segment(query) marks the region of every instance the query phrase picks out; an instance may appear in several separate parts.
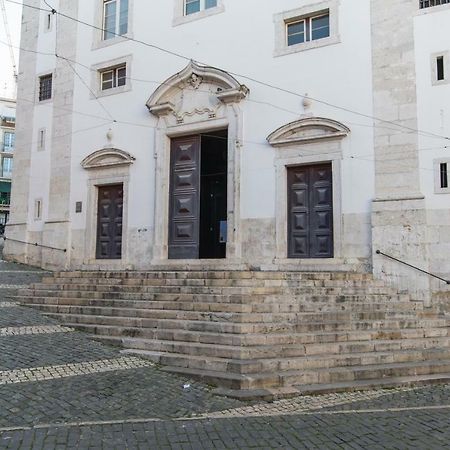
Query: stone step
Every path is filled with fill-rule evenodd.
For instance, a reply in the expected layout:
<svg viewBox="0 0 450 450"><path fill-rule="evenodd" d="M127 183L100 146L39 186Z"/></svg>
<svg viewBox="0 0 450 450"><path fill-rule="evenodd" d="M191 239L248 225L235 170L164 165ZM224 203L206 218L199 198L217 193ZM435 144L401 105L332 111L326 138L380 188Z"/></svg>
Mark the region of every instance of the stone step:
<svg viewBox="0 0 450 450"><path fill-rule="evenodd" d="M289 371L290 372L304 370L373 365L435 360L450 359L450 348L444 349L410 350L403 350L392 352L357 353L337 355L324 355L294 358L287 361L283 359L237 360L204 357L179 354L171 354L132 349L121 350L123 354L134 355L148 359L162 366L180 367L221 372L231 372L243 374L265 373Z"/></svg>
<svg viewBox="0 0 450 450"><path fill-rule="evenodd" d="M276 330L271 334L267 334L267 330L259 325L254 325L252 329L246 330L244 324L223 324L204 322L194 322L190 327L188 323L182 323L175 321L167 322L158 327L148 328L128 326L98 324L74 322L65 322L66 325L88 332L115 337L135 337L147 339L170 339L176 337L177 340L206 343L216 342L222 344L239 341L235 336L227 337L227 334L239 335L241 344L252 345L272 345L276 344L291 345L323 344L349 341L360 342L369 342L379 340L394 340L450 336L447 328L424 328L396 329L370 330L362 331L358 330L350 331L346 330L342 331L297 332L290 330L288 334Z"/></svg>
<svg viewBox="0 0 450 450"><path fill-rule="evenodd" d="M429 337L420 337L404 339L389 339L389 336L381 335L380 339L372 341L350 341L319 343L301 344L261 345L242 346L239 342L243 337L237 337L235 345L211 343L177 341L136 337L129 338L105 335L108 339L113 338L120 342L127 348L135 348L143 350L173 353L179 353L187 355L227 358L246 359L288 358L317 355L350 353L381 352L404 350L436 348L447 348L450 344L449 336ZM86 328L75 322L66 322L66 324L81 329ZM95 329L96 334L100 330Z"/></svg>
<svg viewBox="0 0 450 450"><path fill-rule="evenodd" d="M343 312L299 313L266 313L238 312L228 309L217 311L209 311L205 308L197 310L175 310L124 308L59 305L39 304L28 304L27 306L34 307L48 313L63 315L71 315L89 319L96 318L100 321L118 318L122 319L127 323L134 320L145 326L147 319L153 320L204 321L234 323L266 323L281 324L288 323L292 325L291 329L306 329L317 330L327 328L330 323L333 330L340 326L344 329L366 329L364 323L369 328L385 328L387 323L395 324L394 328L410 328L421 323L442 327L450 325L450 318L430 317L420 318L409 312L389 312L384 311L366 312L347 311ZM235 305L227 304L227 308Z"/></svg>
<svg viewBox="0 0 450 450"><path fill-rule="evenodd" d="M336 295L294 294L286 294L274 296L273 293L269 294L262 293L216 292L217 288L214 288L214 292L197 292L199 289L190 290L186 288L186 292L160 292L155 287L154 292L141 292L85 291L72 290L22 289L18 292L18 297L26 297L30 298L37 297L78 298L97 299L120 299L160 301L161 300L188 301L192 300L205 301L211 301L212 298L215 302L226 303L230 302L237 303L249 303L253 304L260 303L310 303L311 307L317 303L321 303L341 305L347 302L383 302L391 304L398 302L410 301L409 297L401 294L393 295L379 295L371 294L361 295L344 294ZM410 302L413 304L420 304L420 302Z"/></svg>
<svg viewBox="0 0 450 450"><path fill-rule="evenodd" d="M428 379L431 374L436 378L440 375L445 379L450 378L450 361L429 360L415 363L403 363L381 364L362 366L354 366L346 368L322 369L317 369L313 371L277 372L270 374L258 374L234 376L229 378L234 380L223 383L220 377L223 372L171 366L165 366L163 370L185 376L193 377L211 384L220 384L231 389L247 390L254 389L268 389L279 387L294 387L297 393L311 391L311 386L330 385L339 383L356 386L362 382L376 386L382 381L385 386L390 380L392 384L398 380L413 377L417 379Z"/></svg>
<svg viewBox="0 0 450 450"><path fill-rule="evenodd" d="M36 283L35 286L45 288L66 289L72 287L81 290L90 290L94 289L107 290L125 290L157 286L173 287L188 286L197 287L201 286L212 287L268 287L301 288L308 292L312 292L317 289L321 295L323 293L335 294L338 290L359 290L364 293L367 290L373 290L373 292L388 295L397 291L385 285L381 282L375 282L347 280L285 280L245 279L241 280L237 279L175 279L117 279L107 278L103 279L75 278L46 278L40 283Z"/></svg>
<svg viewBox="0 0 450 450"><path fill-rule="evenodd" d="M61 298L55 297L30 297L15 296L16 301L25 302L29 305L36 305L40 304L53 305L109 307L122 308L153 309L184 310L195 310L198 304L210 305L208 310L220 310L222 304L231 305L235 308L243 304L239 299L230 298L224 299L220 296L202 296L194 300L183 297L175 300L171 297L168 299L148 300L104 299L75 298L65 297ZM416 314L424 311L423 302L398 302L394 303L382 302L356 302L352 301L340 304L338 310L334 303L330 304L323 302L319 307L301 302L290 301L286 300L277 304L272 303L253 304L249 305L254 312L329 312L327 313L348 311L367 312L409 312Z"/></svg>
<svg viewBox="0 0 450 450"><path fill-rule="evenodd" d="M349 280L360 281L362 280L373 281L373 275L369 273L343 272L327 271L329 272L275 271L215 270L169 270L147 271L73 271L55 272L53 277L48 278L76 278L105 279L111 278L122 279L209 279L275 279L298 280Z"/></svg>
<svg viewBox="0 0 450 450"><path fill-rule="evenodd" d="M328 384L332 383L365 380L378 380L387 378L446 373L450 373L450 360L429 360L425 361L419 361L398 363L367 365L333 368L317 369L310 371L306 371L280 372L280 385L285 386L292 386L316 384Z"/></svg>
<svg viewBox="0 0 450 450"><path fill-rule="evenodd" d="M201 320L211 318L211 313L215 313L213 318L220 318L216 313L226 313L227 321L232 320L241 323L254 323L254 318L259 317L261 322L267 323L272 318L277 317L279 322L288 322L296 325L314 323L326 323L338 322L345 324L356 322L375 321L387 321L398 320L403 322L409 320L438 320L441 327L450 323L450 319L446 319L435 312L434 314L428 313L422 317L418 316L416 311L389 310L373 311L349 311L297 312L290 308L286 311L280 311L278 306L276 311L261 312L255 305L244 305L232 303L219 304L215 303L185 303L139 302L134 306L127 305L123 306L109 305L104 303L96 304L92 301L84 302L89 304L60 303L40 302L38 298L35 303L25 303L25 306L33 307L48 312L67 314L84 314L89 315L130 317L158 319ZM229 313L234 313L230 318Z"/></svg>

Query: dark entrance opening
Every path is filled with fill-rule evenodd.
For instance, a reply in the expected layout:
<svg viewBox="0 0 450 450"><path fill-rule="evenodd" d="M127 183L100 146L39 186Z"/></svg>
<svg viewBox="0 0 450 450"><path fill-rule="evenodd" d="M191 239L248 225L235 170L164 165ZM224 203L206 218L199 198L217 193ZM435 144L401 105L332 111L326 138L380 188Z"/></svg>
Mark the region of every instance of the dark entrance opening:
<svg viewBox="0 0 450 450"><path fill-rule="evenodd" d="M227 130L217 132L205 134L201 135L201 169L200 192L200 231L199 254L199 259L226 258L226 232L227 210Z"/></svg>
<svg viewBox="0 0 450 450"><path fill-rule="evenodd" d="M172 139L171 148L171 165L169 203L169 230L168 255L170 259L217 259L226 257L227 219L227 208L228 134L226 129L197 135Z"/></svg>

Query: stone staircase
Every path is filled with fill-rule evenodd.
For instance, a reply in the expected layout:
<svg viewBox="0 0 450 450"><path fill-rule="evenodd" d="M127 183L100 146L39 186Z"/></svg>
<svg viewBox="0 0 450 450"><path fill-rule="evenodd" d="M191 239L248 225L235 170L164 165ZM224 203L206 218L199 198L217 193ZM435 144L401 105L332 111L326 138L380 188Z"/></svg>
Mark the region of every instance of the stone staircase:
<svg viewBox="0 0 450 450"><path fill-rule="evenodd" d="M218 393L244 398L286 396L301 393L324 392L437 381L450 380L450 321L448 316L388 287L368 274L348 272L192 271L166 270L145 272L61 272L45 278L40 283L20 291L18 298L23 304L40 309L46 315L59 319L66 325L96 334L97 339L123 346L127 352L151 359L170 371L200 378L209 383L219 386Z"/></svg>

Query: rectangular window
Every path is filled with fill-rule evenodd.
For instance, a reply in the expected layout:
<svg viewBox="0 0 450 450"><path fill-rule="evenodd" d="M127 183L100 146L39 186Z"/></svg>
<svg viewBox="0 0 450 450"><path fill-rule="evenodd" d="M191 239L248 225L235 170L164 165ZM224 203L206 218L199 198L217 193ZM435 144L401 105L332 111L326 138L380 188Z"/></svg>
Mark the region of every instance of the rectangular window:
<svg viewBox="0 0 450 450"><path fill-rule="evenodd" d="M188 15L196 13L203 10L212 8L217 6L217 0L185 0L184 11L185 15Z"/></svg>
<svg viewBox="0 0 450 450"><path fill-rule="evenodd" d="M112 68L109 68L100 72L101 82L101 89L102 91L126 85L126 65L123 65Z"/></svg>
<svg viewBox="0 0 450 450"><path fill-rule="evenodd" d="M444 189L449 187L448 167L448 163L441 163L440 166L440 185L441 189Z"/></svg>
<svg viewBox="0 0 450 450"><path fill-rule="evenodd" d="M11 132L6 132L4 133L3 152L13 152L15 145L15 133Z"/></svg>
<svg viewBox="0 0 450 450"><path fill-rule="evenodd" d="M43 101L46 100L51 99L52 95L52 74L48 74L50 75L41 76L39 79L39 101Z"/></svg>
<svg viewBox="0 0 450 450"><path fill-rule="evenodd" d="M128 6L129 4L128 0L104 0L103 21L103 39L105 40L124 35L128 32Z"/></svg>
<svg viewBox="0 0 450 450"><path fill-rule="evenodd" d="M5 157L2 161L2 174L3 178L10 178L12 177L13 159L9 157Z"/></svg>
<svg viewBox="0 0 450 450"><path fill-rule="evenodd" d="M40 220L42 217L42 200L38 199L40 200L35 200L34 209L34 219L36 220Z"/></svg>
<svg viewBox="0 0 450 450"><path fill-rule="evenodd" d="M287 45L290 46L316 40L322 39L330 36L330 19L329 12L315 16L303 18L292 22L286 22L287 32Z"/></svg>
<svg viewBox="0 0 450 450"><path fill-rule="evenodd" d="M445 4L450 4L450 0L419 0L419 5L420 9L437 6Z"/></svg>
<svg viewBox="0 0 450 450"><path fill-rule="evenodd" d="M40 129L38 132L38 150L44 150L45 148L45 142L46 130L44 129Z"/></svg>
<svg viewBox="0 0 450 450"><path fill-rule="evenodd" d="M440 81L445 79L444 64L444 56L438 56L436 59L436 66L437 80Z"/></svg>

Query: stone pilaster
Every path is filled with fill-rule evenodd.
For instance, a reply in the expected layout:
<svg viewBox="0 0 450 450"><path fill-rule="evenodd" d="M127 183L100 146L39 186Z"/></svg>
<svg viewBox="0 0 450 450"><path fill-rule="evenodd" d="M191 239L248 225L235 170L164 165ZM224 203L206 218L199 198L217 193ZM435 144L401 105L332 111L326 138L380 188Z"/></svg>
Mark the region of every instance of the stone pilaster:
<svg viewBox="0 0 450 450"><path fill-rule="evenodd" d="M74 83L76 75L68 62L61 58L57 58L53 84L53 117L50 177L50 188L48 202L48 217L44 225L43 238L43 243L53 247L70 249L70 204L72 131ZM76 50L77 22L58 15L57 34L56 38L58 55L71 60L76 60ZM45 250L47 254L42 256L48 266L55 266L60 268L66 266L70 257L70 250L66 253L50 250ZM69 16L78 17L78 3L70 0L60 0L59 10Z"/></svg>
<svg viewBox="0 0 450 450"><path fill-rule="evenodd" d="M39 28L39 10L24 7L22 16L21 47L31 50L27 52L21 51L20 56L20 69L18 81L18 94L16 116L16 145L14 157L14 168L12 181L11 204L11 213L6 232L7 238L26 242L28 238L27 225L29 210L30 176L31 162L31 142L36 139L33 135L33 127L36 75L36 52ZM7 239L3 253L5 258L22 262L27 262L27 245ZM29 0L28 5L39 7L41 3L37 0Z"/></svg>
<svg viewBox="0 0 450 450"><path fill-rule="evenodd" d="M372 225L373 229L374 273L401 288L412 292L415 297L426 300L429 295L430 281L428 277L414 270L374 253L379 250L427 270L429 265L427 250L427 223L425 201L420 189L418 143L417 133L391 124L375 121L374 143L375 151L375 168L376 198L373 203ZM371 0L372 28L373 92L375 117L412 129L418 129L414 46L414 15L418 8L418 1L404 0Z"/></svg>

